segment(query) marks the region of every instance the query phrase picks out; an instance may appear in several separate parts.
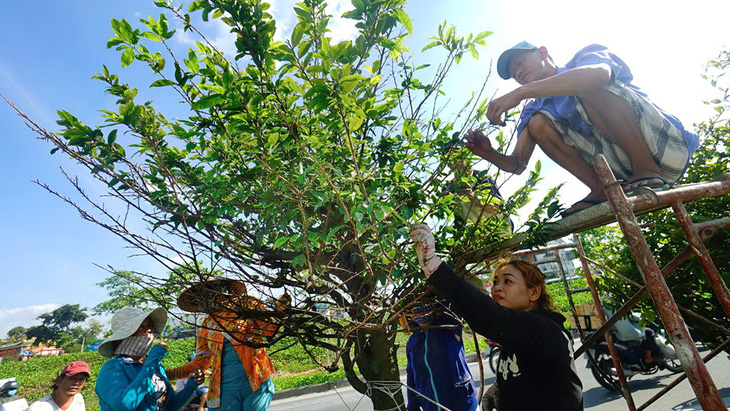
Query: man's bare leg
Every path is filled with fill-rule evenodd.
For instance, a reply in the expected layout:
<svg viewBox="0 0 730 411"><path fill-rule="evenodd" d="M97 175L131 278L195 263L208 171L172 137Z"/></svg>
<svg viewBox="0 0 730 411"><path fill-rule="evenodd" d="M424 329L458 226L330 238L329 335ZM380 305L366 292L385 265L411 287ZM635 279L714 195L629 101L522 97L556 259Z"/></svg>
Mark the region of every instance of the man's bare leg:
<svg viewBox="0 0 730 411"><path fill-rule="evenodd" d="M658 176L668 180L654 160L645 142L632 103L604 89L598 89L591 92L581 94L579 98L591 122L613 142L625 152L631 162L632 170L632 175L624 189L631 189L644 185L663 184L663 180L659 178L650 178Z"/></svg>
<svg viewBox="0 0 730 411"><path fill-rule="evenodd" d="M595 204L607 200L599 177L591 166L583 159L575 148L566 144L562 136L550 118L539 112L533 115L528 124L529 135L549 158L573 175L590 189L589 195L562 213L571 214Z"/></svg>

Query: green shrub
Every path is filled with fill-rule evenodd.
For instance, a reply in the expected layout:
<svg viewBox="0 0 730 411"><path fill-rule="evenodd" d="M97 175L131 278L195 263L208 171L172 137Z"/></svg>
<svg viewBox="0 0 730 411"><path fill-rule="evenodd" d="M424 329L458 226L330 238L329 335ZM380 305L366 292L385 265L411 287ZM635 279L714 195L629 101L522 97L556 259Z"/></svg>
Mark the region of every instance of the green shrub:
<svg viewBox="0 0 730 411"><path fill-rule="evenodd" d="M562 313L566 318L571 315L571 311L569 301L564 287L562 282L557 282L547 285L548 292L552 297L555 303L557 311ZM581 292L583 293L573 294L572 298L575 304L581 304L591 302L593 301L590 292ZM587 287L587 283L584 277L568 281L568 282L571 289L578 289ZM582 275L582 271L578 271L578 275Z"/></svg>

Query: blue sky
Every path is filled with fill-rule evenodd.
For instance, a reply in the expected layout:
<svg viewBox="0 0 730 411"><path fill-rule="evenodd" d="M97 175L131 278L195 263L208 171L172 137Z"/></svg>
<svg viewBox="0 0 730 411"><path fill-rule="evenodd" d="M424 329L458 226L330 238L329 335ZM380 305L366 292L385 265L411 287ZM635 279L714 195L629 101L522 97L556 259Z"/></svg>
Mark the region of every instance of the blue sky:
<svg viewBox="0 0 730 411"><path fill-rule="evenodd" d="M532 0L518 2L473 0L414 0L406 7L414 22L413 52L418 52L443 19L456 26L461 34L486 30L494 31L479 61L465 60L448 79L449 97L458 105L480 83L492 61L502 50L524 39L546 46L558 64L566 62L581 46L596 42L609 46L631 66L636 84L643 88L658 105L679 117L689 126L710 116L702 101L714 95L707 82L700 77L704 63L718 53L730 38L726 17L730 14L730 2L722 0L684 2L640 1L614 1L608 10L605 3L581 0L547 2ZM87 174L59 155L49 155L50 145L36 139L20 118L4 102L0 103L0 176L0 258L0 338L15 325L31 326L36 316L67 303L90 307L106 299L105 290L93 285L110 275L96 265L163 275L165 270L145 257L133 257L123 242L105 230L82 220L76 211L32 182L37 179L64 194L73 195L73 190L60 174L60 167L88 182ZM151 0L97 1L3 0L0 16L0 92L43 127L56 132L56 110L65 109L89 124L100 125L98 109L112 107L112 100L104 94L102 84L90 78L104 63L125 80L143 89L144 81L134 81L146 71L140 64L120 71L118 54L104 45L111 36L110 18L125 18L135 24L138 18L160 14ZM548 162L543 168L555 182L570 181L563 199L568 205L588 192ZM272 1L281 32L287 34L291 27L291 1ZM224 30L212 25L206 32L225 49L232 47ZM517 84L494 78L492 91L506 92ZM333 27L333 35L346 39L352 28L344 24ZM334 9L342 11L349 3L332 1ZM159 106L174 111L176 102L164 101ZM429 55L417 57L419 62L426 62ZM154 99L152 90L140 90ZM185 47L183 38L175 47ZM92 193L99 188L91 184Z"/></svg>

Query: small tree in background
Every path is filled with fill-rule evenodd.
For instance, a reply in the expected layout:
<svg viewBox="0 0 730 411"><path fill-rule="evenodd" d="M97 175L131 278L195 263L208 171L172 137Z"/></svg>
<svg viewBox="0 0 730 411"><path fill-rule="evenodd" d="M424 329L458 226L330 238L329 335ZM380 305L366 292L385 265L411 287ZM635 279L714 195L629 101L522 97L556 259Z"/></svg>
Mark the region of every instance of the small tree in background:
<svg viewBox="0 0 730 411"><path fill-rule="evenodd" d="M86 328L78 326L71 329L67 332L60 332L55 341L56 345L66 351L67 353L83 351L87 347L89 343L99 338L102 334L103 327L101 323L93 319L89 321L89 327Z"/></svg>
<svg viewBox="0 0 730 411"><path fill-rule="evenodd" d="M7 336L9 340L14 341L21 340L25 338L26 329L22 326L17 326L12 328L7 332Z"/></svg>
<svg viewBox="0 0 730 411"><path fill-rule="evenodd" d="M317 345L335 353L331 362L319 364L332 371L342 363L352 387L371 396L376 409L390 409L404 403L399 389L392 396L376 384L382 381L399 381L395 339L398 318L421 293L422 276L406 238L409 224L426 222L435 228L438 246L459 273L466 275L476 262L468 260L469 253L505 239L505 216L528 203L540 172L531 173L526 184L503 203L496 201L491 190L468 190L476 182L470 171L453 165L474 160L461 144L460 135L483 120L486 102L476 93L452 119L441 119L444 78L466 54L476 57L489 32L459 38L454 28L443 25L426 49L437 47L446 51L439 64L418 64L403 45L412 24L400 0L354 0L344 17L357 21L356 39L334 43L328 33L331 18L322 0L305 0L294 7L298 21L286 42L273 41L276 27L265 3L255 0L204 0L191 3L188 14L161 1L155 3L183 22L187 35L199 35L195 48L178 55L173 50L167 14L145 19L138 29L125 20L112 20L115 35L107 44L121 53L122 67L142 61L157 78L149 86L160 87L186 106L187 118L173 121L155 109L152 102L137 102L139 92L105 68L94 78L106 83L108 93L117 99L114 110L104 110L105 128L89 127L68 112L60 111L62 131L55 135L35 126L40 136L86 168L109 189L108 195L124 204L130 213L116 216L97 199L89 197L76 179L68 179L91 206L82 206L63 196L87 220L99 224L155 259L173 275L166 281L181 287L222 274L245 282L249 292L267 302L270 311L237 310L241 316L265 317L282 327L263 346L289 335L306 349ZM196 16L221 19L236 36L236 61L227 60L193 25ZM530 228L537 230L559 210L554 189L530 217ZM101 283L111 290L122 290L130 279L153 290L159 280L133 273ZM499 212L477 213L456 223L454 212L470 204L481 210L483 204L493 204ZM293 298L285 313L273 313L273 301L285 292ZM176 267L204 267L210 263L216 271L192 268L190 278L178 274ZM146 232L129 229L132 216L148 223ZM157 304L168 304L176 295L155 295ZM343 316L327 316L315 307L327 307ZM500 134L494 136L502 149L511 142ZM428 68L433 76L429 81L420 80Z"/></svg>
<svg viewBox="0 0 730 411"><path fill-rule="evenodd" d="M107 290L109 299L98 304L92 308L95 314L113 314L120 309L126 306L131 306L146 310L154 309L160 306L169 310L175 307L175 302L178 295L187 288L190 282L196 278L196 273L205 273L209 275L205 269L182 266L171 271L166 278L159 278L148 274L134 273L126 270L112 271L112 275L96 285Z"/></svg>

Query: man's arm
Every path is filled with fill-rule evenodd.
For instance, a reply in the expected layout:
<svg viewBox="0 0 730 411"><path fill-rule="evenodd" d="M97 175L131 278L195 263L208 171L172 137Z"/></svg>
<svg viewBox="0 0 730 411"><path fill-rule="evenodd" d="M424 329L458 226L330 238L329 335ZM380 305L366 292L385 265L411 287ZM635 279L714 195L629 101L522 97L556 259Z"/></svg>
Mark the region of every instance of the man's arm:
<svg viewBox="0 0 730 411"><path fill-rule="evenodd" d="M492 124L502 124L502 114L517 106L524 99L557 96L579 95L584 92L595 90L608 83L613 78L610 66L605 63L598 63L572 68L550 77L525 84L506 94L491 101L488 108L487 117Z"/></svg>
<svg viewBox="0 0 730 411"><path fill-rule="evenodd" d="M529 132L526 126L518 137L517 142L511 154L506 155L499 152L493 148L489 139L480 131L470 130L465 136L466 141L465 145L469 150L503 170L511 173L520 174L525 170L533 153L536 143Z"/></svg>

